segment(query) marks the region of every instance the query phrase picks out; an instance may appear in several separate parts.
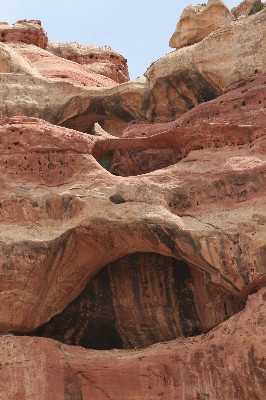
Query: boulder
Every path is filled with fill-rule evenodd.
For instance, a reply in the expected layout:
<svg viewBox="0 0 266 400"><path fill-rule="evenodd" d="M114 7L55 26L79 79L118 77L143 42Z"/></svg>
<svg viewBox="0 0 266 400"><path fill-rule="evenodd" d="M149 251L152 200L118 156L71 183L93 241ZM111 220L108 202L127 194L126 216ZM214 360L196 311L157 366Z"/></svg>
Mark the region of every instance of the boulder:
<svg viewBox="0 0 266 400"><path fill-rule="evenodd" d="M207 4L202 4L194 6L191 5L185 8L176 27L176 29L170 40L169 45L170 47L178 49L199 42L220 26L225 25L231 21L234 18L229 10L221 0L208 0Z"/></svg>

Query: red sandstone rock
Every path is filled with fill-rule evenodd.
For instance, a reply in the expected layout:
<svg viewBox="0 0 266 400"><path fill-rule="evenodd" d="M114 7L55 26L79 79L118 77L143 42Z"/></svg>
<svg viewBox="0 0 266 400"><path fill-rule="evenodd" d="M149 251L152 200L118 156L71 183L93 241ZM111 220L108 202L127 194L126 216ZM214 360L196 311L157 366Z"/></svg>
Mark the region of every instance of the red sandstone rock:
<svg viewBox="0 0 266 400"><path fill-rule="evenodd" d="M224 93L213 100L200 104L174 121L166 123L154 123L143 121L131 121L123 131L123 137L131 138L140 137L149 137L179 126L192 126L204 123L208 123L250 125L265 127L266 115L266 100L265 96L266 90L266 74L258 74L228 87Z"/></svg>
<svg viewBox="0 0 266 400"><path fill-rule="evenodd" d="M92 71L108 77L116 82L121 83L128 81L129 77L127 65L127 60L123 56L113 51L109 46L101 47L81 45L74 43L60 43L48 42L47 50L52 53L58 56L77 63L83 65L89 66Z"/></svg>
<svg viewBox="0 0 266 400"><path fill-rule="evenodd" d="M18 20L15 24L11 25L1 22L0 25L0 42L7 43L19 43L32 44L44 49L46 48L48 41L47 35L46 34L41 26L41 21L37 20Z"/></svg>
<svg viewBox="0 0 266 400"><path fill-rule="evenodd" d="M117 85L117 82L103 75L93 71L88 65L81 65L54 55L47 51L32 45L14 44L11 46L21 54L26 57L43 76L49 78L63 79L67 81L78 85L91 87L112 86Z"/></svg>
<svg viewBox="0 0 266 400"><path fill-rule="evenodd" d="M167 257L154 253L135 253L115 261L107 266L91 280L81 295L63 311L38 330L33 335L56 338L65 343L78 345L99 350L117 348L136 348L145 347L158 342L176 339L181 336L194 336L208 331L242 309L243 303L240 299L210 284L207 276L201 271L171 257Z"/></svg>
<svg viewBox="0 0 266 400"><path fill-rule="evenodd" d="M138 252L156 252L178 258L206 272L210 281L242 299L250 289L265 279L263 255L265 208L264 200L265 192L264 172L265 168L265 128L248 126L205 124L201 126L175 128L149 138L137 138L109 139L94 137L67 129L53 126L43 121L19 117L2 120L0 128L1 141L1 175L2 179L1 206L1 279L4 284L1 295L1 330L29 331L39 326L61 311L79 295L93 275L110 262L128 254ZM175 148L184 157L176 164L166 169L157 170L152 173L129 178L114 176L102 168L92 156L93 153L99 160L107 151L119 149L143 149ZM15 289L17 302L9 294ZM113 196L119 196L124 200L117 203Z"/></svg>
<svg viewBox="0 0 266 400"><path fill-rule="evenodd" d="M149 137L154 136L163 132L176 130L176 135L179 135L178 130L179 126L189 127L206 123L251 125L265 127L266 115L265 101L266 85L266 74L254 76L229 87L224 94L211 101L200 104L174 122L164 123L151 123L136 121L129 123L123 133L123 138ZM123 176L134 175L148 172L171 165L178 161L178 152L172 149L160 151L153 149L143 151L129 150L119 150L109 156L110 172ZM206 147L207 139L207 131L206 138L202 139ZM182 135L178 139L183 140Z"/></svg>
<svg viewBox="0 0 266 400"><path fill-rule="evenodd" d="M220 28L196 45L171 53L152 65L142 79L117 86L126 70L115 71L120 62L87 65L86 50L64 49L59 57L33 45L29 36L9 35L8 44L0 44L1 99L0 106L0 165L0 332L50 336L62 341L100 349L146 346L155 342L178 338L168 343L161 343L142 350L97 352L67 345L48 339L5 335L0 337L0 400L108 399L265 400L265 287L265 254L266 218L265 195L266 138L265 113L265 83L263 53L266 10L257 15ZM40 116L47 120L88 132L95 121L101 121L102 126L121 126L131 120L169 121L183 114L177 121L158 124L131 124L121 139L102 134L98 137L53 125L33 117ZM253 75L257 76L232 86L216 100L197 105L218 95L231 84ZM242 307L250 293L256 293L250 297L244 310L233 316ZM64 59L68 54L81 64Z"/></svg>
<svg viewBox="0 0 266 400"><path fill-rule="evenodd" d="M1 380L0 399L27 400L32 397L37 400L52 399L60 400L77 398L103 400L110 399L159 400L180 399L193 400L198 399L221 400L247 400L254 399L263 400L266 394L265 383L266 378L265 371L265 309L265 288L249 298L245 309L205 335L186 339L181 338L171 342L158 344L143 350L125 351L96 351L65 345L50 339L22 337L7 335L0 338L1 348L0 359L1 365L0 376Z"/></svg>
<svg viewBox="0 0 266 400"><path fill-rule="evenodd" d="M10 49L9 45L0 44L0 79L1 83L0 88L0 116L25 115L39 117L56 124L62 125L85 132L90 132L94 123L100 121L107 131L111 125L112 131L119 135L124 128L124 123L135 119L142 120L167 122L176 119L200 103L205 102L216 97L230 85L252 76L256 73L265 73L264 50L265 22L266 9L242 21L235 21L223 27L219 28L197 44L172 52L154 63L147 71L144 78L100 90L71 84L64 79L56 80L42 77L23 56L14 56L14 49Z"/></svg>
<svg viewBox="0 0 266 400"><path fill-rule="evenodd" d="M177 122L181 125L194 125L202 122L215 123L227 123L247 125L265 126L266 116L266 74L259 75L254 75L254 76L230 86L226 90L222 95L211 101L198 105L198 106L182 116Z"/></svg>

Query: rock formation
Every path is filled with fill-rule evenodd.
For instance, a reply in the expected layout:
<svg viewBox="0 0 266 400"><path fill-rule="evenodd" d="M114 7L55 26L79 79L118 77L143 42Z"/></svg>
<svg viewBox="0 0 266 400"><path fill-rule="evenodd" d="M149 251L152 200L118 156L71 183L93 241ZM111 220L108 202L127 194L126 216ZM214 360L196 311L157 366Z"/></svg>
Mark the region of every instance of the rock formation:
<svg viewBox="0 0 266 400"><path fill-rule="evenodd" d="M221 26L198 43L172 52L154 63L139 80L128 81L126 60L108 48L49 43L38 21L23 21L12 26L0 23L0 186L0 347L0 400L85 400L122 399L167 400L171 399L202 400L263 400L266 395L265 351L266 213L265 201L266 181L266 75L264 58L266 9L253 15Z"/></svg>
<svg viewBox="0 0 266 400"><path fill-rule="evenodd" d="M232 14L221 0L208 0L207 4L202 4L195 6L189 6L185 8L176 27L176 29L169 42L169 46L177 49L200 42L202 40L217 28L230 22L233 18Z"/></svg>
<svg viewBox="0 0 266 400"><path fill-rule="evenodd" d="M173 52L154 63L147 71L144 78L128 82L118 86L113 81L113 86L108 88L82 87L71 84L64 78L55 80L43 78L40 74L27 60L8 46L0 46L0 55L4 54L4 62L0 64L3 72L11 72L15 74L1 74L1 91L0 116L27 115L45 119L52 123L62 125L85 132L89 132L95 122L100 121L103 127L111 132L120 133L125 127L125 123L132 120L167 121L175 119L199 104L214 98L231 85L256 74L266 72L264 58L266 9L242 21L236 21L218 29L199 43ZM25 95L24 87L27 87L27 95ZM76 64L79 69L85 66Z"/></svg>
<svg viewBox="0 0 266 400"><path fill-rule="evenodd" d="M73 61L79 64L89 66L91 70L97 73L108 77L119 83L125 82L129 80L127 61L124 57L116 53L109 47L101 47L80 45L77 43L57 43L48 41L47 51L48 51L62 58Z"/></svg>
<svg viewBox="0 0 266 400"><path fill-rule="evenodd" d="M265 7L265 3L262 2L264 1L258 0L244 0L236 7L235 7L231 10L233 15L237 18L241 16L248 16L256 13L260 11Z"/></svg>
<svg viewBox="0 0 266 400"><path fill-rule="evenodd" d="M18 20L15 24L11 25L5 22L0 22L0 42L7 43L19 43L32 44L44 49L46 48L48 42L48 38L41 25L41 21L37 20Z"/></svg>
<svg viewBox="0 0 266 400"><path fill-rule="evenodd" d="M158 342L175 339L181 336L189 337L208 331L229 317L242 309L243 303L236 297L208 284L205 274L176 259L153 253L135 253L120 259L110 264L93 278L79 297L60 314L56 316L33 335L52 337L65 343L81 345L88 348L94 348L99 350L117 348L136 348L145 347Z"/></svg>
<svg viewBox="0 0 266 400"><path fill-rule="evenodd" d="M254 125L264 127L266 115L265 106L265 89L266 75L257 75L229 87L225 93L212 101L206 102L194 108L174 122L153 124L145 122L131 123L127 126L123 133L123 138L145 137L149 137L159 133L167 129L174 129L181 126L196 126L203 123L248 124L252 121ZM174 149L153 150L149 149L144 151L128 150L118 150L106 156L105 158L109 165L109 171L114 174L123 176L134 175L153 171L176 163L180 158L180 153Z"/></svg>
<svg viewBox="0 0 266 400"><path fill-rule="evenodd" d="M1 375L0 398L27 400L33 398L37 400L50 399L62 400L67 399L142 399L146 400L163 399L209 399L213 400L230 399L265 399L265 289L261 289L259 292L250 296L244 310L223 323L206 335L186 339L182 338L170 342L158 344L143 350L122 351L118 350L100 352L62 344L54 340L41 338L17 337L10 335L0 337L1 349L0 357L1 367Z"/></svg>

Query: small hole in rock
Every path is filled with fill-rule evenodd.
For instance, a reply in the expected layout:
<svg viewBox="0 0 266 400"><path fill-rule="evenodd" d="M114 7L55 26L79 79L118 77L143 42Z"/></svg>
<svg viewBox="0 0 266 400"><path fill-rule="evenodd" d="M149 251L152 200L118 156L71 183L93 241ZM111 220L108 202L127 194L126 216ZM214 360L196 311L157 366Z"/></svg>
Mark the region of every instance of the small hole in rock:
<svg viewBox="0 0 266 400"><path fill-rule="evenodd" d="M115 194L111 196L110 195L109 199L112 203L117 204L121 204L126 202L126 201L122 196L118 194Z"/></svg>

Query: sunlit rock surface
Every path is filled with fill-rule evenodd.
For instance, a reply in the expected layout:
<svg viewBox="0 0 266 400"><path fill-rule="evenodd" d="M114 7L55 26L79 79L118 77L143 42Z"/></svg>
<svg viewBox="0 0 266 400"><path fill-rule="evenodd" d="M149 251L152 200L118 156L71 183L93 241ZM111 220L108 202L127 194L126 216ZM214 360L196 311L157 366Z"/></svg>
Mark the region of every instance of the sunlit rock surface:
<svg viewBox="0 0 266 400"><path fill-rule="evenodd" d="M70 43L49 45L39 21L21 21L16 25L0 24L0 292L0 400L102 400L167 400L171 399L200 400L265 400L265 333L266 232L265 175L266 167L265 65L264 58L266 9L219 27L199 42L170 53L154 63L141 78L128 82L126 60L108 48L98 48Z"/></svg>
<svg viewBox="0 0 266 400"><path fill-rule="evenodd" d="M112 87L90 87L68 81L67 77L54 79L42 77L37 65L47 74L56 70L55 65L45 64L45 57L37 56L35 69L20 52L4 44L0 46L0 53L3 58L1 62L0 88L1 92L0 116L26 115L41 118L53 123L62 125L85 132L89 132L95 122L100 121L106 130L114 131L116 135L121 134L125 127L124 123L133 120L146 120L156 122L165 122L175 119L199 104L215 98L230 86L257 73L265 73L264 51L265 45L265 27L266 9L246 19L232 22L218 29L199 43L173 52L163 57L152 65L146 72L146 77L118 85L113 81ZM68 61L49 53L50 57L61 65L67 65L72 70L74 64L77 69L89 67ZM110 79L102 75L96 75L101 82ZM29 49L25 46L22 50L29 54Z"/></svg>
<svg viewBox="0 0 266 400"><path fill-rule="evenodd" d="M230 22L233 18L232 14L221 0L208 0L207 4L202 4L194 6L191 5L185 8L176 27L176 29L170 40L169 46L178 49L201 41L213 31L217 28Z"/></svg>

